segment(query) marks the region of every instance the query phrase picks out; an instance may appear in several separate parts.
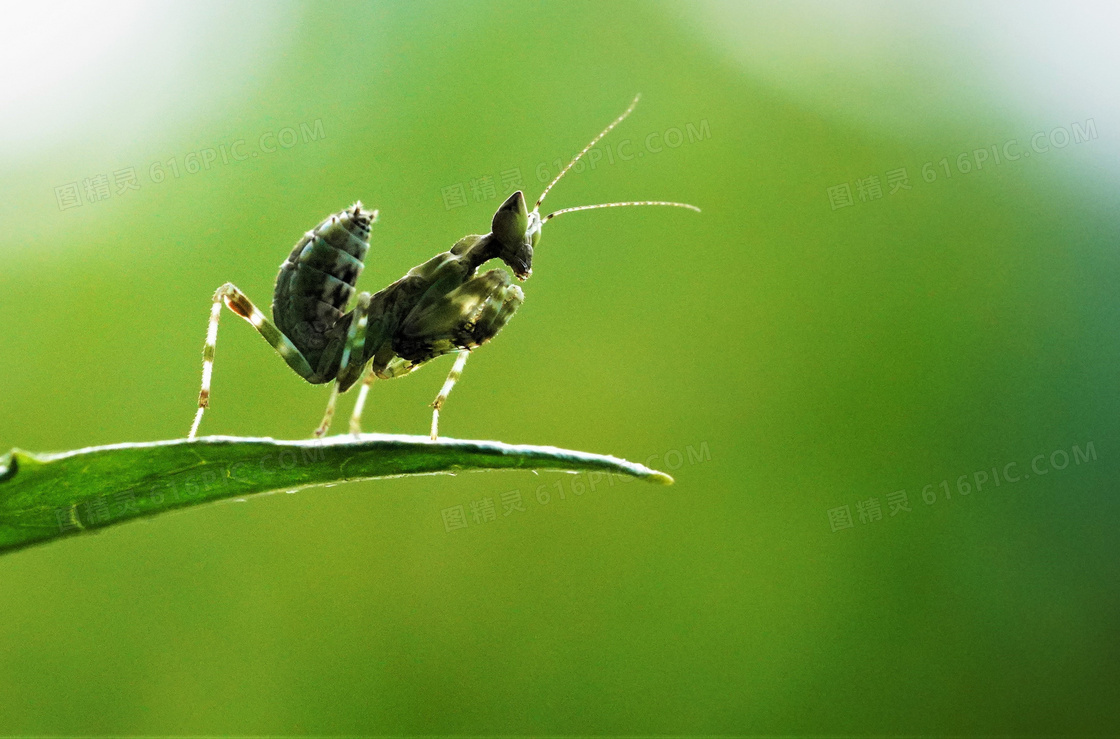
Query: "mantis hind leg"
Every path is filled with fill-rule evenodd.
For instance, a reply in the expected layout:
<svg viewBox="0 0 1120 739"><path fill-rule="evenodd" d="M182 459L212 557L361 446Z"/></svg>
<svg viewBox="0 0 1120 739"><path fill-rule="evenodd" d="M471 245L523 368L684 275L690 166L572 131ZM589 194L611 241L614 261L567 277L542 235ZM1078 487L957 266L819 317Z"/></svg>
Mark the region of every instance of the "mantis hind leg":
<svg viewBox="0 0 1120 739"><path fill-rule="evenodd" d="M370 293L364 292L359 295L354 311L341 359L339 372L333 385L324 416L320 424L313 433L314 438L322 437L329 429L334 415L338 394L348 389L360 375L363 363L363 351L367 332L371 297ZM359 403L363 406L370 379L363 387ZM353 431L355 420L351 418L351 430ZM360 406L356 411L360 417Z"/></svg>
<svg viewBox="0 0 1120 739"><path fill-rule="evenodd" d="M438 439L438 422L440 410L447 399L452 389L460 377L466 362L470 355L470 350L460 350L455 362L445 382L435 400L432 404L433 410L430 438L434 441Z"/></svg>
<svg viewBox="0 0 1120 739"><path fill-rule="evenodd" d="M195 439L205 409L209 406L210 389L220 314L223 303L232 311L250 323L258 332L280 355L295 372L306 379L315 373L304 356L286 336L232 283L225 283L214 293L206 340L203 352L203 372L197 410L187 439Z"/></svg>

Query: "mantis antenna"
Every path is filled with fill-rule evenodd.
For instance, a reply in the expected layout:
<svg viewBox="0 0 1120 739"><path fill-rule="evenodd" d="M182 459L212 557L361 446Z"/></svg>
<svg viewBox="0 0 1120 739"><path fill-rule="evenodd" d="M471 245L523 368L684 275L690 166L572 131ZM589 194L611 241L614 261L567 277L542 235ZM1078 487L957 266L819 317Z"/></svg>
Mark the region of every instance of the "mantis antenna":
<svg viewBox="0 0 1120 739"><path fill-rule="evenodd" d="M665 206L686 208L697 212L701 212L698 207L684 203L664 201L631 201L586 205L567 208L556 211L542 218L539 217L539 208L549 192L558 181L597 143L608 133L632 113L640 99L640 93L633 100L625 111L596 136L574 157L546 187L534 206L533 213L537 215L541 225L554 217L567 213L579 211L611 207L634 206Z"/></svg>
<svg viewBox="0 0 1120 739"><path fill-rule="evenodd" d="M629 206L661 206L680 207L692 210L696 212L702 212L699 207L689 204L677 202L665 201L628 201L626 202L617 202L586 205L567 208L556 211L546 216L542 219L542 223L547 221L554 217L567 213L579 211L612 207Z"/></svg>

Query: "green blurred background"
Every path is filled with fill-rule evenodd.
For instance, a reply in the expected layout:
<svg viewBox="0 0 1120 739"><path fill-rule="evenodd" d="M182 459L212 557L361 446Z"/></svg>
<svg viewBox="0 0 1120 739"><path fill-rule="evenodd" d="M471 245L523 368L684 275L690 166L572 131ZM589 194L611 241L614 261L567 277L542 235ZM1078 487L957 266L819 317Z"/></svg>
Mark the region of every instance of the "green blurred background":
<svg viewBox="0 0 1120 739"><path fill-rule="evenodd" d="M0 735L683 734L852 735L1115 734L1120 730L1119 423L1118 183L1116 13L1109 5L497 3L301 3L7 7L0 141L0 318L3 322L0 446L42 451L184 435L193 414L210 294L227 279L267 306L278 265L304 230L358 198L382 212L359 288L375 291L465 234L485 231L515 169L528 195L641 92L639 109L603 143L603 159L555 188L550 208L631 198L683 199L705 210L619 209L566 216L546 228L518 317L471 361L442 418L445 435L573 447L646 461L677 476L672 488L513 472L370 482L208 506L0 557ZM206 433L306 437L320 417L327 391L299 380L249 327L225 314ZM373 431L423 433L450 358L403 380L375 385L365 422ZM442 512L463 505L468 526L448 531ZM608 162L605 148L629 139L636 156ZM519 489L525 510L504 513L501 494ZM993 468L1019 480L975 486ZM891 510L887 496L903 489L909 510ZM470 516L489 497L495 520ZM887 183L904 168L909 189Z"/></svg>

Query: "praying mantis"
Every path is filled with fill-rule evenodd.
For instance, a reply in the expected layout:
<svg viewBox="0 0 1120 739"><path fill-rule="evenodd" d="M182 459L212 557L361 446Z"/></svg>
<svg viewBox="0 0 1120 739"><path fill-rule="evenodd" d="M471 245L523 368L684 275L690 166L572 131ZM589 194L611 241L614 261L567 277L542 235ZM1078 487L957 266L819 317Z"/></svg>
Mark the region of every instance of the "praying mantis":
<svg viewBox="0 0 1120 739"><path fill-rule="evenodd" d="M226 282L214 293L203 355L202 381L197 410L187 438L195 439L204 413L209 404L219 322L222 305L249 322L299 376L313 384L332 383L327 409L313 436L322 437L330 428L338 398L364 377L350 421L350 433L361 434L361 416L372 382L405 376L438 356L454 353L457 357L433 404L430 438L437 441L440 411L461 374L471 351L497 336L524 301L524 293L503 269L477 270L492 259L500 259L520 282L531 276L533 255L545 223L563 214L592 209L627 206L668 206L700 211L695 205L665 201L626 201L569 207L541 216L540 207L551 189L590 149L634 110L641 95L574 157L545 188L530 212L520 189L507 198L495 212L487 235L468 235L377 293L361 292L348 311L369 247L370 229L379 212L365 209L360 201L322 221L300 239L281 266L275 285L271 321L234 284Z"/></svg>

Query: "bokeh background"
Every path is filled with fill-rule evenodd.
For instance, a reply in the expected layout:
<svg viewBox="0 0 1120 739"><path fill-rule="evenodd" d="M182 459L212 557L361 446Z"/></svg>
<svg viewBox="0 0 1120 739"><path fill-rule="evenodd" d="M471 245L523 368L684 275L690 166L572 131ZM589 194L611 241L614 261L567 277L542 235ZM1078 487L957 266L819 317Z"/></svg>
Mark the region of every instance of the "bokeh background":
<svg viewBox="0 0 1120 739"><path fill-rule="evenodd" d="M485 231L516 170L529 196L640 91L639 109L604 142L595 168L572 174L549 195L551 208L638 197L686 200L705 210L617 209L567 216L546 227L523 308L498 339L475 354L443 415L444 434L615 453L674 473L673 488L516 472L387 480L211 505L0 558L0 735L241 734L1115 735L1120 729L1119 398L1120 260L1117 9L1109 4L684 3L226 3L6 4L0 85L0 372L0 446L40 451L183 436L193 415L210 294L227 279L267 306L278 265L304 230L358 198L382 212L360 288L375 291L465 234ZM327 392L294 376L249 326L225 314L206 433L305 437L318 421ZM425 433L430 403L452 361L448 357L406 379L375 385L365 425L380 432ZM459 505L467 526L449 529L444 512ZM505 510L502 494L518 490L523 510Z"/></svg>

